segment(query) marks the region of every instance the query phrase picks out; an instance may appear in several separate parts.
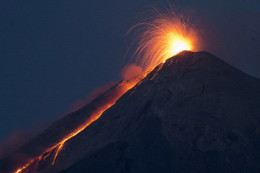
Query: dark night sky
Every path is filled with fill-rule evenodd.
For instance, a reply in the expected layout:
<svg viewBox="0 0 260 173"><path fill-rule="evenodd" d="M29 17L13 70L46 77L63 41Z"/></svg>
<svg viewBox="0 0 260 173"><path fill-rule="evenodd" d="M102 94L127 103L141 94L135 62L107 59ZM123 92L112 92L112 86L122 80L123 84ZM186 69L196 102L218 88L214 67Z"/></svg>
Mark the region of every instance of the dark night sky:
<svg viewBox="0 0 260 173"><path fill-rule="evenodd" d="M126 61L123 57L131 38L126 36L126 31L133 25L142 19L143 11L152 6L159 8L168 6L166 1L150 0L123 0L101 0L97 1L83 0L64 0L60 1L46 0L42 1L28 0L1 0L0 5L0 75L1 79L0 92L0 141L6 140L10 135L19 131L32 131L32 129L40 129L45 127L63 114L68 113L73 103L79 99L83 99L94 89L111 81L120 79L120 70ZM204 43L204 49L211 52L245 72L260 78L260 0L176 0L174 5L185 14L189 15L192 22L198 26Z"/></svg>

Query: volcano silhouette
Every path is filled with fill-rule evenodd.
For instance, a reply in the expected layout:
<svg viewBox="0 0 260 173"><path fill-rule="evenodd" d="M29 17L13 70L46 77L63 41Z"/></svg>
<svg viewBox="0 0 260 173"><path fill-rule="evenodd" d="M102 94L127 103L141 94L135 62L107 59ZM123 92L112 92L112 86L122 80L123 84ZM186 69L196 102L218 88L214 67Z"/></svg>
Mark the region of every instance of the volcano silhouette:
<svg viewBox="0 0 260 173"><path fill-rule="evenodd" d="M164 64L160 64L135 86L120 98L114 105L104 112L100 118L64 145L53 166L50 159L45 159L23 172L60 173L170 173L215 173L260 172L260 80L244 73L233 67L222 60L206 52L194 52L184 51L167 60ZM74 128L78 126L82 120L87 118L94 109L108 96L114 92L118 85L116 85L93 101L81 109L66 116L54 124L10 156L1 161L2 171L9 172L28 158L37 156L43 149L52 145L60 138Z"/></svg>

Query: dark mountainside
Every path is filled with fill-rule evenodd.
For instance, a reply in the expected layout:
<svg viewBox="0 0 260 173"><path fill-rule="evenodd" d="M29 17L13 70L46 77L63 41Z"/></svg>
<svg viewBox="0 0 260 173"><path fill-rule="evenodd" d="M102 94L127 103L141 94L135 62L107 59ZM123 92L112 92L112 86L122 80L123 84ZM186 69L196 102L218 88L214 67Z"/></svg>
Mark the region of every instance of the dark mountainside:
<svg viewBox="0 0 260 173"><path fill-rule="evenodd" d="M255 173L260 172L260 80L244 73L229 65L220 59L206 52L192 52L184 51L158 66L137 85L123 96L95 122L79 134L67 142L53 166L49 163L40 162L37 171L43 173L57 172L62 173L142 173L146 172L155 173L162 172L191 173L224 173L250 172ZM66 117L55 124L30 143L24 146L21 150L32 155L36 144L47 143L48 136L52 136L50 146L56 139L53 134L59 133L51 129L60 129L60 133L65 129L69 129L84 118L84 114L91 110L91 106L98 104L106 94L113 91L113 88L82 109ZM60 124L62 128L57 127Z"/></svg>

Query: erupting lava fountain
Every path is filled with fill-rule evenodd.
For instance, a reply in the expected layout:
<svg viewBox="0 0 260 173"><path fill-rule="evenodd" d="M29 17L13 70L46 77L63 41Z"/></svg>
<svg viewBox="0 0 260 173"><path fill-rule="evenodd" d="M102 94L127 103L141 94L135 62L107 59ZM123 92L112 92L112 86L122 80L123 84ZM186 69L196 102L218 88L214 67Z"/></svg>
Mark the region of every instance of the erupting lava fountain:
<svg viewBox="0 0 260 173"><path fill-rule="evenodd" d="M198 47L198 34L192 25L188 23L188 20L184 18L184 17L173 12L166 13L160 13L155 17L151 20L147 22L142 22L132 27L129 31L130 32L134 30L139 33L136 40L134 41L133 45L136 44L135 50L133 54L131 59L142 67L144 71L150 70L154 68L157 64L163 63L169 58L175 55L184 50L195 51Z"/></svg>

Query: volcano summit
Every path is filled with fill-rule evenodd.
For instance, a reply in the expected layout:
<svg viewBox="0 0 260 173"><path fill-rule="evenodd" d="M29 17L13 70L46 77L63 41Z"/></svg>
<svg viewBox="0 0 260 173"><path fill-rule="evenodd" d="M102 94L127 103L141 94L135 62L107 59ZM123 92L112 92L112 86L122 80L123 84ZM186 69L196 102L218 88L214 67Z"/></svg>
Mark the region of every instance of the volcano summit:
<svg viewBox="0 0 260 173"><path fill-rule="evenodd" d="M105 110L99 118L79 133L69 140L62 146L54 164L51 163L56 150L44 153L45 148L49 148L80 125L84 121L90 117L92 113L107 97L116 93L120 87L120 83L109 90L81 109L66 116L54 124L10 156L1 161L1 172L14 172L20 167L24 166L32 159L40 156L42 159L35 160L28 166L19 172L64 173L83 173L87 172L94 173L156 173L160 172L183 173L210 173L227 172L231 173L244 172L256 173L260 171L260 80L242 72L216 57L206 52L194 52L184 51L169 59L163 64L158 65L154 70L139 78L141 80L133 88L129 90Z"/></svg>

